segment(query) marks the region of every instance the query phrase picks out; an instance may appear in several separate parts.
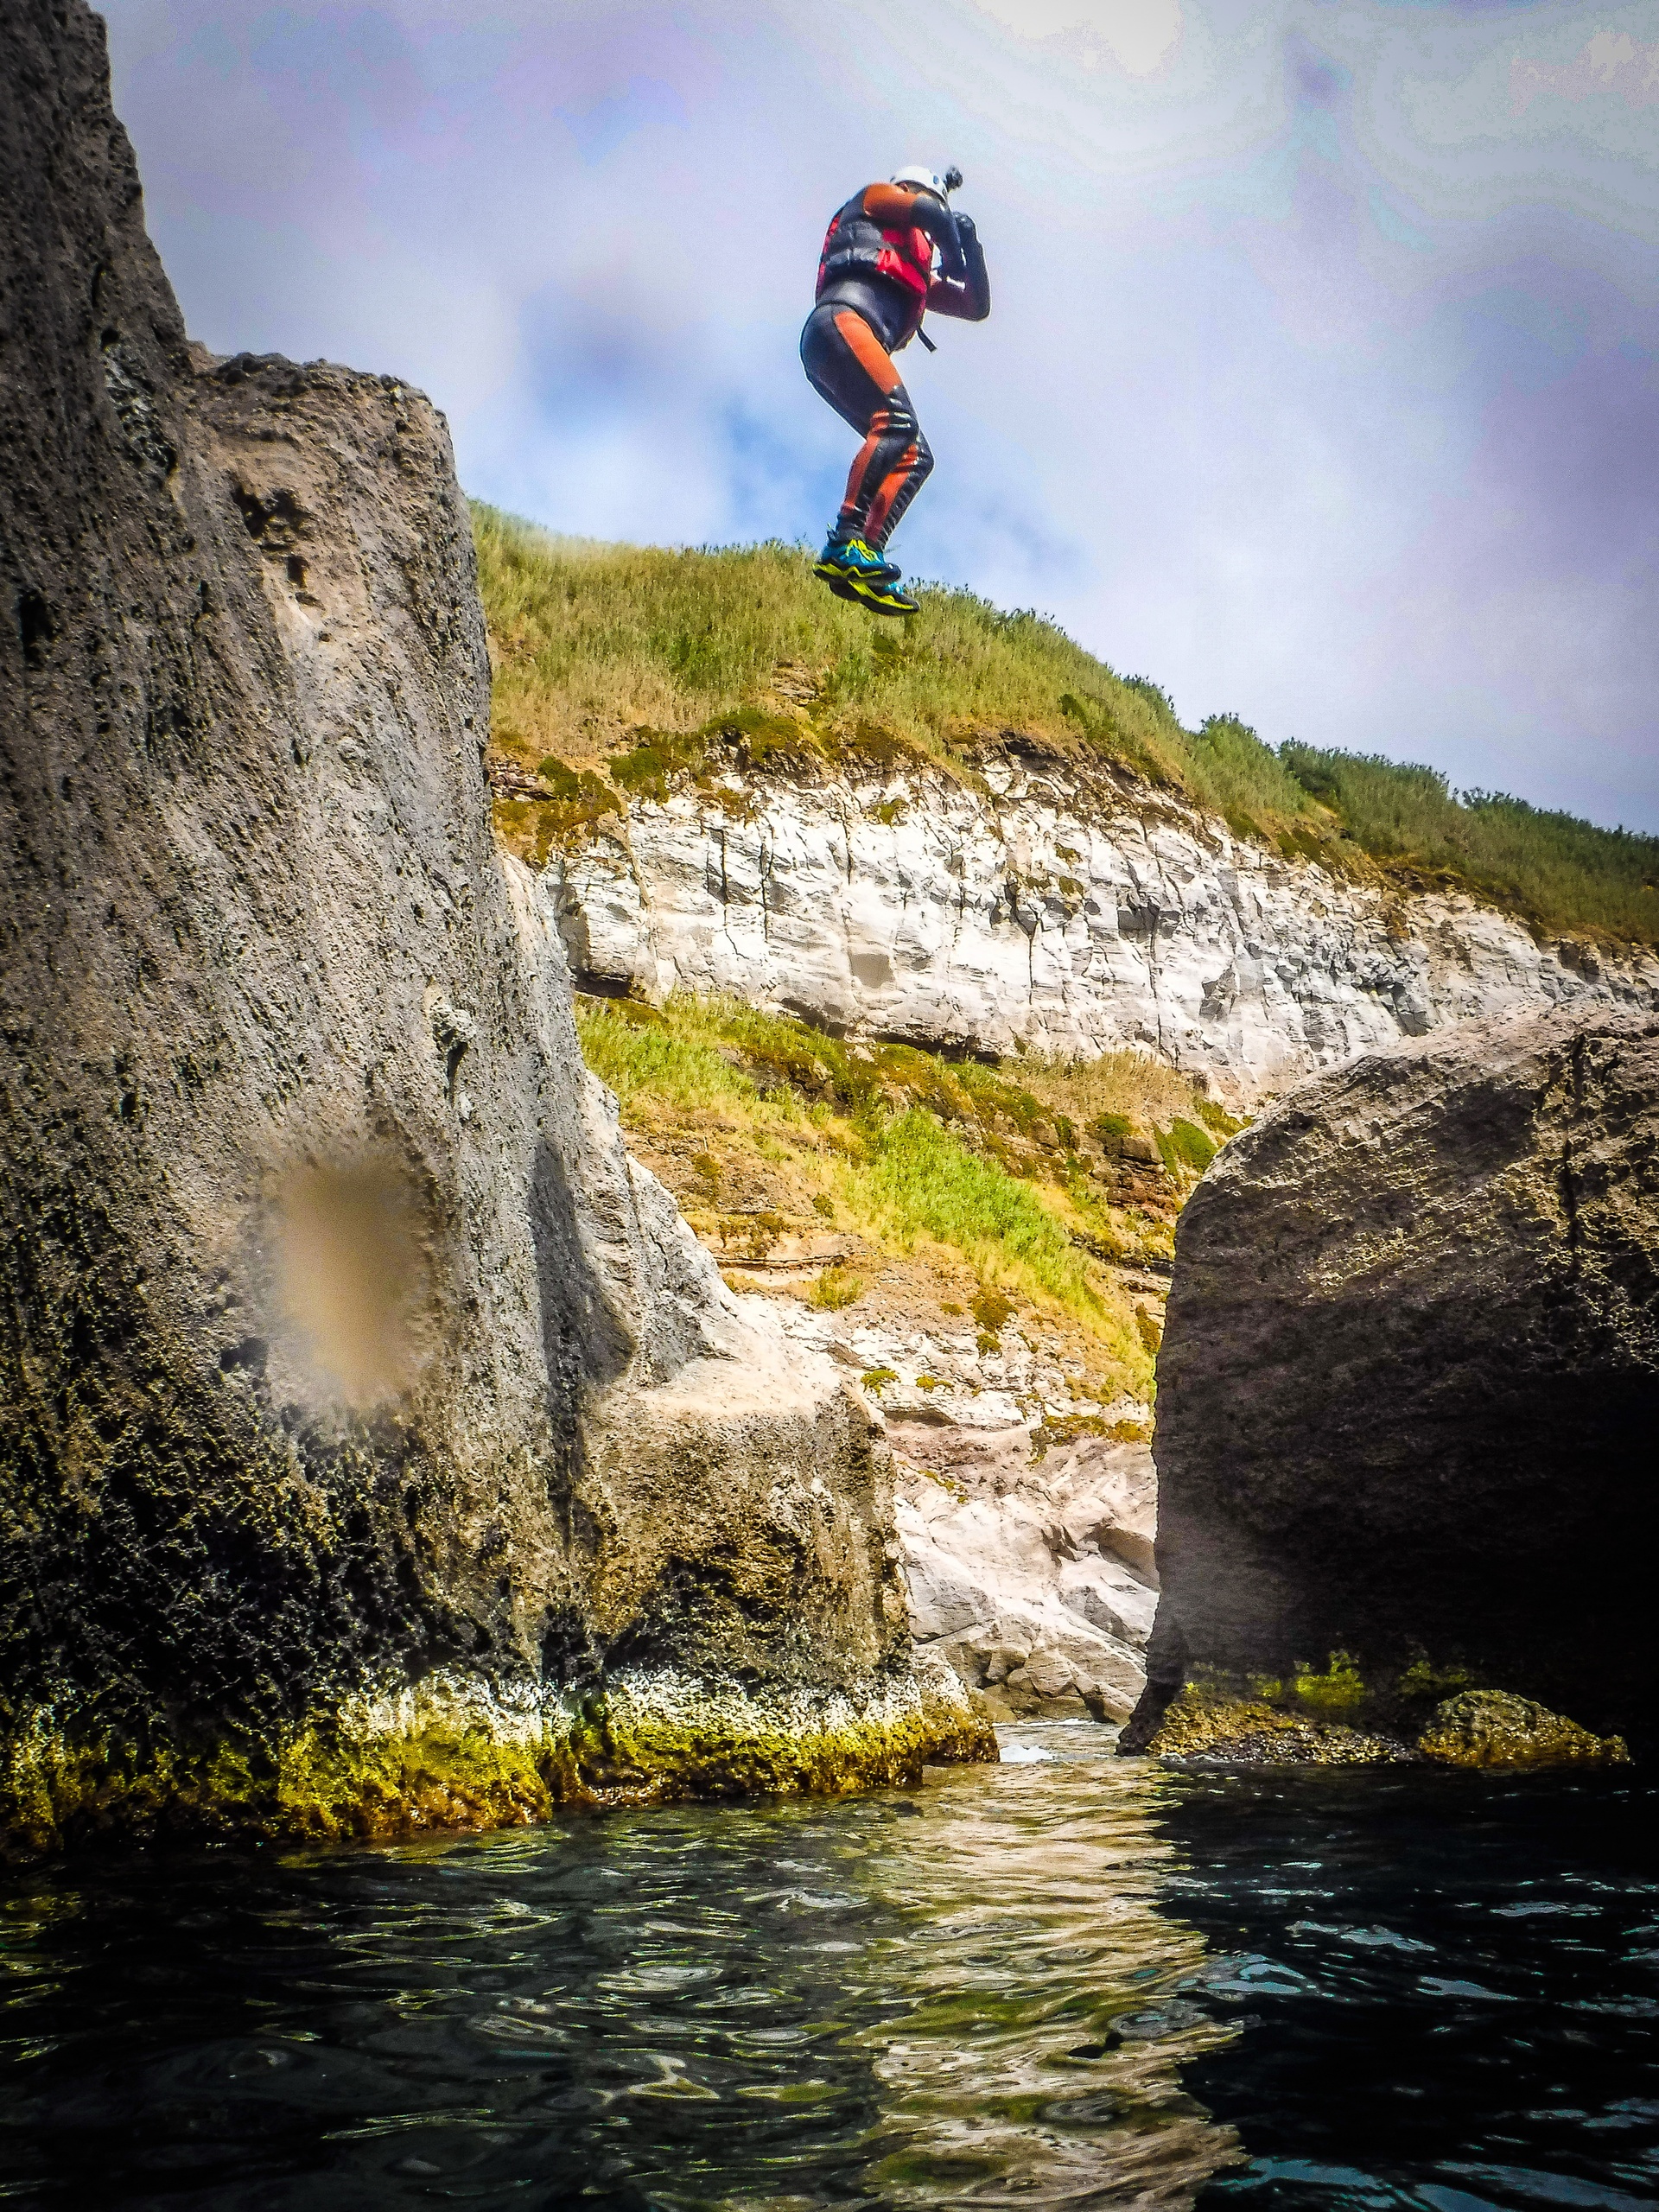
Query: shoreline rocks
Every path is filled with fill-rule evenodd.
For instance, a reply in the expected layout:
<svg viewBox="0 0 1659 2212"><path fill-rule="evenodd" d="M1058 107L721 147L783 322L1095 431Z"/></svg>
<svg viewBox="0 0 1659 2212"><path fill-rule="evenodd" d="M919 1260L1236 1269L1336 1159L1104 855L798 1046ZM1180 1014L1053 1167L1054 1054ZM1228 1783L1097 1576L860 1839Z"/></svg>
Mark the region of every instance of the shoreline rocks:
<svg viewBox="0 0 1659 2212"><path fill-rule="evenodd" d="M1166 1760L1224 1764L1426 1765L1487 1770L1620 1768L1632 1763L1622 1737L1601 1738L1535 1702L1494 1690L1468 1690L1442 1702L1422 1724L1403 1717L1399 1700L1385 1701L1384 1715L1357 1714L1351 1721L1333 1720L1290 1706L1282 1698L1211 1682L1188 1684L1164 1710L1156 1730L1141 1749Z"/></svg>
<svg viewBox="0 0 1659 2212"><path fill-rule="evenodd" d="M1300 1086L1224 1150L1183 1212L1159 1370L1160 1609L1148 1652L1149 1688L1123 1745L1143 1748L1183 1683L1208 1670L1224 1680L1289 1679L1326 1653L1349 1655L1367 1681L1404 1678L1416 1664L1574 1713L1594 1732L1653 1743L1656 1665L1644 1622L1658 1507L1650 1475L1659 1402L1659 1015L1567 1008L1510 1022L1475 1022L1377 1053Z"/></svg>

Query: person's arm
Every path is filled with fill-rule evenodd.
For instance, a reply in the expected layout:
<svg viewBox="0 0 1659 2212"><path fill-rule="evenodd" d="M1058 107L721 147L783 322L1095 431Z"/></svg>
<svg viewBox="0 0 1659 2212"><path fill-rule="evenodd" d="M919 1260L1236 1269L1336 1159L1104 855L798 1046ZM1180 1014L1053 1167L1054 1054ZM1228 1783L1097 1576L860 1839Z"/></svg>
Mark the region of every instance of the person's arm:
<svg viewBox="0 0 1659 2212"><path fill-rule="evenodd" d="M947 205L931 194L881 182L868 186L861 198L863 212L887 231L919 229L933 240L940 251L942 268L947 277L959 281L963 274L964 260L956 219Z"/></svg>
<svg viewBox="0 0 1659 2212"><path fill-rule="evenodd" d="M926 304L928 312L976 322L988 318L991 307L988 278L983 253L972 218L964 214L952 218L965 267L961 280L945 277L935 278L930 285Z"/></svg>

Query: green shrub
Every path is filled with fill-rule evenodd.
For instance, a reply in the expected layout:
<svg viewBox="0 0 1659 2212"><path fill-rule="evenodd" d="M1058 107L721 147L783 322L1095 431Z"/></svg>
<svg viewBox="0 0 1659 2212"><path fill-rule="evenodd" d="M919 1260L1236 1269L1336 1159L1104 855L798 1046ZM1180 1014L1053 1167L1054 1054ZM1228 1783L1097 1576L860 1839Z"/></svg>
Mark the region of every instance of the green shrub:
<svg viewBox="0 0 1659 2212"><path fill-rule="evenodd" d="M814 1307L826 1311L838 1311L852 1304L862 1294L864 1284L861 1277L838 1266L833 1266L826 1269L813 1281L807 1292L807 1302Z"/></svg>
<svg viewBox="0 0 1659 2212"><path fill-rule="evenodd" d="M1168 1128L1157 1134L1157 1143L1166 1166L1173 1170L1186 1168L1202 1173L1217 1154L1217 1146L1206 1131L1190 1121L1177 1118Z"/></svg>
<svg viewBox="0 0 1659 2212"><path fill-rule="evenodd" d="M1508 795L1472 791L1455 798L1443 773L1429 766L1286 743L1280 757L1294 779L1340 818L1344 834L1368 854L1470 888L1501 906L1518 910L1541 930L1589 929L1650 944L1659 938L1659 837L1597 827L1564 812L1541 810Z"/></svg>

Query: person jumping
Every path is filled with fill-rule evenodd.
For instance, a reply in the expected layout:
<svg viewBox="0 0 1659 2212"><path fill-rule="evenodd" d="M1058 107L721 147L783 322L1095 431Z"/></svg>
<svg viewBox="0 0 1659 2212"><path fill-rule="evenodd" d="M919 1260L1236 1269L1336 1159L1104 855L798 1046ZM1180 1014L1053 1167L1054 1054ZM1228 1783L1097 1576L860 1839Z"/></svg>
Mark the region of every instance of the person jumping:
<svg viewBox="0 0 1659 2212"><path fill-rule="evenodd" d="M918 602L900 588L900 569L886 557L887 541L932 468L932 455L893 359L915 335L933 350L920 325L927 310L973 322L985 320L991 309L984 257L971 217L952 213L948 196L963 183L959 169L941 175L912 165L864 188L836 212L826 235L817 276L817 303L802 332L802 362L813 387L864 439L849 474L845 499L814 571L837 594L891 616L917 613Z"/></svg>

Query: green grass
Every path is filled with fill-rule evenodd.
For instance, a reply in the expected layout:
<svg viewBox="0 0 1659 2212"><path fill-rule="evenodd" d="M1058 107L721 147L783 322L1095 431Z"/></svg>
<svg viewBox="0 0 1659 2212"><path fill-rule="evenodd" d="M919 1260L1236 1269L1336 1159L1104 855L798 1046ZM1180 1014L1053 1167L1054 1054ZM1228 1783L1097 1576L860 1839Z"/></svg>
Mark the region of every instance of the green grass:
<svg viewBox="0 0 1659 2212"><path fill-rule="evenodd" d="M1539 934L1579 930L1625 941L1659 943L1659 838L1609 830L1496 793L1452 794L1438 771L1287 742L1275 752L1237 717L1219 715L1189 731L1153 681L1120 675L1032 610L1004 612L964 591L923 588L920 617L883 626L827 593L810 575L810 554L784 543L677 551L562 538L476 503L472 512L493 661L497 747L543 780L545 798L504 800L498 813L508 844L542 862L556 842L587 837L604 817L702 774L711 758L813 775L852 753L889 766L908 760L971 780L989 753L1012 737L1087 766L1122 770L1223 817L1236 835L1361 878L1465 889L1523 918Z"/></svg>
<svg viewBox="0 0 1659 2212"><path fill-rule="evenodd" d="M1542 931L1579 929L1649 944L1659 938L1659 837L1597 828L1564 812L1541 810L1506 794L1470 791L1456 798L1440 772L1421 765L1402 766L1377 756L1353 755L1291 743L1281 748L1285 764L1304 786L1340 816L1349 836L1370 855L1470 888L1500 905L1517 909Z"/></svg>
<svg viewBox="0 0 1659 2212"><path fill-rule="evenodd" d="M1084 1262L1062 1224L1029 1188L995 1162L975 1154L925 1109L912 1109L890 1119L877 1133L862 1179L868 1210L904 1245L924 1235L954 1247L988 1270L1016 1262L1058 1303L1078 1310L1098 1302L1090 1287Z"/></svg>
<svg viewBox="0 0 1659 2212"><path fill-rule="evenodd" d="M657 1008L627 1001L579 1000L576 1023L588 1064L616 1093L627 1126L677 1147L693 1181L682 1202L722 1235L782 1233L785 1217L765 1210L721 1222L722 1179L733 1167L785 1173L803 1230L831 1222L906 1258L942 1252L969 1265L980 1280L969 1310L992 1338L1020 1300L1059 1310L1085 1332L1112 1389L1150 1390L1152 1355L1109 1262L1166 1259L1173 1215L1194 1175L1235 1124L1174 1071L1128 1052L1080 1064L1035 1058L994 1067L950 1063L910 1046L850 1044L729 997L686 995ZM1143 1129L1159 1143L1174 1180L1160 1216L1114 1200L1110 1162L1078 1141L1090 1117ZM816 1301L831 1309L861 1294L861 1278L839 1269L823 1277Z"/></svg>
<svg viewBox="0 0 1659 2212"><path fill-rule="evenodd" d="M759 1088L750 1077L735 1067L697 1027L714 1027L682 1020L642 1019L632 1006L584 1000L577 1004L577 1027L587 1065L615 1094L625 1117L647 1098L684 1114L725 1105L766 1120Z"/></svg>
<svg viewBox="0 0 1659 2212"><path fill-rule="evenodd" d="M1267 748L1236 725L1224 745L1202 744L1183 731L1166 695L1147 680L1122 677L1032 610L1003 612L965 591L926 588L924 617L880 627L812 580L808 551L780 543L679 552L560 538L483 505L473 505L474 533L496 668L496 735L530 766L546 758L571 769L606 761L618 783L645 792L695 766L702 747L734 728L750 752L858 747L879 755L912 752L970 771L976 745L1004 733L1039 738L1082 756L1093 753L1213 804L1313 811ZM779 672L812 694L805 718L756 710Z"/></svg>

